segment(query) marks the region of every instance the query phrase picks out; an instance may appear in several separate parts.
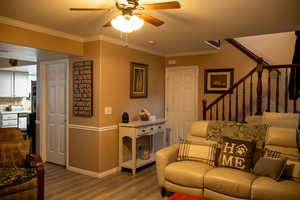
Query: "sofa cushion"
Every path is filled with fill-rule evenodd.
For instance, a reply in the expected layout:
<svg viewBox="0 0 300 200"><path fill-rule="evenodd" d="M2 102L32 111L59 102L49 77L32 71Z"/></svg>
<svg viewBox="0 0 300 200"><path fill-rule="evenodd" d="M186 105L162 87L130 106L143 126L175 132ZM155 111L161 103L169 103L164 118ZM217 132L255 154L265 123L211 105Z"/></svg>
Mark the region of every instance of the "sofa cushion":
<svg viewBox="0 0 300 200"><path fill-rule="evenodd" d="M251 192L251 185L254 180L255 180L256 176L248 172L243 171L229 168L223 168L220 167L209 170L205 175L204 178L204 187L211 190L231 196L239 198L249 198L250 200Z"/></svg>
<svg viewBox="0 0 300 200"><path fill-rule="evenodd" d="M206 138L207 134L207 130L208 124L211 122L209 121L196 121L191 124L191 127L189 131L189 135L192 135L193 136Z"/></svg>
<svg viewBox="0 0 300 200"><path fill-rule="evenodd" d="M208 170L212 169L212 167L206 164L195 161L179 161L168 165L165 169L165 178L170 182L184 186L191 187L199 188L203 188L203 178L205 174Z"/></svg>
<svg viewBox="0 0 300 200"><path fill-rule="evenodd" d="M255 179L252 185L251 195L253 200L284 200L282 199L291 200L299 200L300 198L300 183L293 181L288 180L276 181L271 178L267 177L257 177L259 178Z"/></svg>
<svg viewBox="0 0 300 200"><path fill-rule="evenodd" d="M269 145L271 145L296 148L297 147L296 140L296 135L297 129L293 128L286 128L270 127L267 132L266 140L266 144Z"/></svg>

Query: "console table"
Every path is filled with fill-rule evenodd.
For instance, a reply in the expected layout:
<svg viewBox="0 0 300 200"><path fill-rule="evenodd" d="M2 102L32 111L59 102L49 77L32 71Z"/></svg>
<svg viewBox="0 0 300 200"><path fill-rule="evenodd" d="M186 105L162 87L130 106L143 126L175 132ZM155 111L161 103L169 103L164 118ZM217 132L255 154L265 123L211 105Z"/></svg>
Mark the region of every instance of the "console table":
<svg viewBox="0 0 300 200"><path fill-rule="evenodd" d="M134 176L137 168L144 166L155 161L155 152L166 146L166 129L165 125L166 121L165 119L158 119L151 121L135 121L127 123L120 123L119 126L119 171L123 168L131 169ZM138 155L137 147L140 147L138 143L138 139L144 137L149 143L147 148L149 151L149 159L143 159ZM131 152L131 159L124 161L123 153L124 140L127 136L131 141L131 149L128 150Z"/></svg>

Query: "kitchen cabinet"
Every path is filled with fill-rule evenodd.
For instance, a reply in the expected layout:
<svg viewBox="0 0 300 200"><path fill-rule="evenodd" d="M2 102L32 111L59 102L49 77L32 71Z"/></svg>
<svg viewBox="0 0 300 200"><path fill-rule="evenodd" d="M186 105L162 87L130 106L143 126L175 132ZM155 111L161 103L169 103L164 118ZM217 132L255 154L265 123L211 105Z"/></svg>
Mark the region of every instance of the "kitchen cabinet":
<svg viewBox="0 0 300 200"><path fill-rule="evenodd" d="M28 82L29 74L26 72L14 72L14 97L28 97Z"/></svg>
<svg viewBox="0 0 300 200"><path fill-rule="evenodd" d="M0 97L28 97L28 78L29 74L26 72L18 72L6 71L2 70L1 72L0 70Z"/></svg>
<svg viewBox="0 0 300 200"><path fill-rule="evenodd" d="M7 71L0 71L0 97L13 97L13 90L14 84L13 82L14 80L13 76L13 72Z"/></svg>

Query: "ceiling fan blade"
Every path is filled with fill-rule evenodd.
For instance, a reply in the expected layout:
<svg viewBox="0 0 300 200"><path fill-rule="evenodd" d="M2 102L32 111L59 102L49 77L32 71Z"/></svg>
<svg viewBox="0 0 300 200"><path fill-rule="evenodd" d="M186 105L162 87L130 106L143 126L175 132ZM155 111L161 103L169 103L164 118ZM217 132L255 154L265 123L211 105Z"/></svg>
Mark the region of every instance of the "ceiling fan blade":
<svg viewBox="0 0 300 200"><path fill-rule="evenodd" d="M158 27L164 24L164 22L156 18L149 15L143 14L142 14L138 16L140 17L140 18L149 23L157 27Z"/></svg>
<svg viewBox="0 0 300 200"><path fill-rule="evenodd" d="M102 26L105 27L111 27L112 26L111 21L110 21L106 23Z"/></svg>
<svg viewBox="0 0 300 200"><path fill-rule="evenodd" d="M150 4L145 4L141 6L145 9L143 10L156 10L173 9L177 9L181 8L181 6L179 2L177 1L171 1L169 2L156 3Z"/></svg>
<svg viewBox="0 0 300 200"><path fill-rule="evenodd" d="M110 9L102 8L70 8L71 11L103 11L108 10Z"/></svg>

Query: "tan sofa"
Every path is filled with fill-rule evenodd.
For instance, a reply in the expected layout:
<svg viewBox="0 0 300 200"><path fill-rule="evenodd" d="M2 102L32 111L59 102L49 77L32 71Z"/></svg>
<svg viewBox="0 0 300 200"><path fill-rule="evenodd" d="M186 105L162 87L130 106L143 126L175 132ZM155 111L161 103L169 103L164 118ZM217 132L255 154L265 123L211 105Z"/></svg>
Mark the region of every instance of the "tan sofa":
<svg viewBox="0 0 300 200"><path fill-rule="evenodd" d="M252 173L230 168L218 167L214 168L204 163L193 161L177 161L177 155L180 145L176 144L161 150L156 155L157 175L163 194L165 190L172 192L179 192L207 198L213 200L284 200L300 200L300 183L290 180L286 180L276 181L267 177L257 177ZM289 129L272 127L268 129L266 140L266 147L279 151L299 156L296 146L295 135L295 129ZM207 143L212 143L206 139L206 132L209 121L199 121L193 123L189 133L188 139L194 141L201 141ZM300 177L300 163L296 163L292 172L295 177Z"/></svg>

